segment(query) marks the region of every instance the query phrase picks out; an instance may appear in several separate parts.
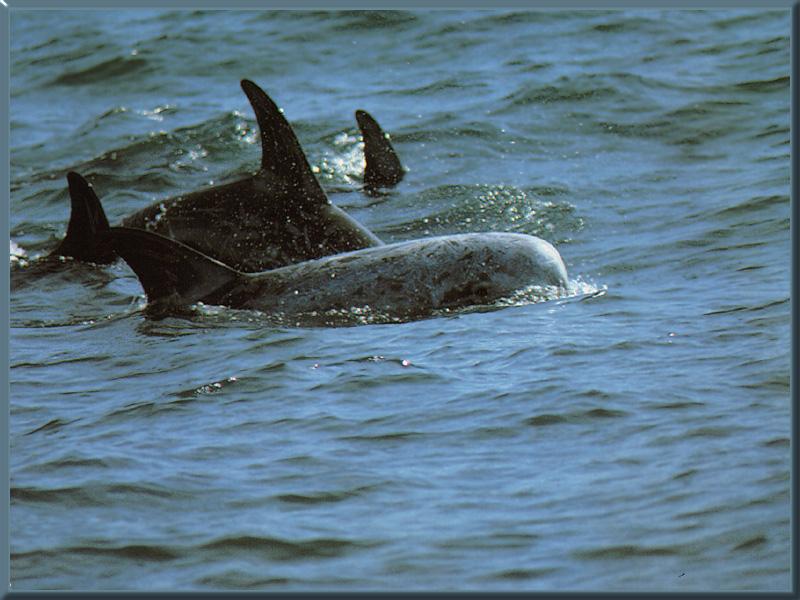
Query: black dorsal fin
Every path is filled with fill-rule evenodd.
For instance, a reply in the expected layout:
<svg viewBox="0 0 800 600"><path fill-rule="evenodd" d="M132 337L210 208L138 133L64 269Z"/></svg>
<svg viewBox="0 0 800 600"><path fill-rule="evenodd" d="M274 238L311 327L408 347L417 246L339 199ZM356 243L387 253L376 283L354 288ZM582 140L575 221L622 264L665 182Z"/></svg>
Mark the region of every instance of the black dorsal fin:
<svg viewBox="0 0 800 600"><path fill-rule="evenodd" d="M298 192L302 190L304 198L326 204L330 202L312 172L306 157L295 134L288 122L272 99L257 85L246 79L241 81L241 86L248 98L254 111L259 126L262 148L262 170L269 173Z"/></svg>
<svg viewBox="0 0 800 600"><path fill-rule="evenodd" d="M163 300L176 301L185 306L201 301L212 303L245 276L237 271L179 242L148 231L130 228L115 227L110 229L110 236L113 247L137 275L151 304Z"/></svg>
<svg viewBox="0 0 800 600"><path fill-rule="evenodd" d="M357 110L355 114L357 122L363 138L366 166L364 176L364 184L369 189L393 186L401 181L405 173L400 161L387 136L373 117L364 110Z"/></svg>
<svg viewBox="0 0 800 600"><path fill-rule="evenodd" d="M116 257L108 239L109 224L99 199L90 184L79 174L75 172L68 172L67 177L71 202L71 213L66 236L51 254L73 258L77 260L102 264L112 263Z"/></svg>

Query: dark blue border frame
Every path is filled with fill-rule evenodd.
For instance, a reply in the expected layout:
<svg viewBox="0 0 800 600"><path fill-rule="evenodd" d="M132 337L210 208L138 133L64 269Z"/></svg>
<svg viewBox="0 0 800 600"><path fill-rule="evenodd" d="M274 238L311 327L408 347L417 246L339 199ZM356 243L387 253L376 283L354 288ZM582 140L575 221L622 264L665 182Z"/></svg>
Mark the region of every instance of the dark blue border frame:
<svg viewBox="0 0 800 600"><path fill-rule="evenodd" d="M0 5L0 81L6 82L6 93L0 92L0 197L4 202L0 217L0 226L9 239L10 183L10 84L10 12L14 10L41 9L155 8L262 9L368 9L529 8L543 9L586 8L667 8L646 0L610 0L601 4L594 0L505 0L489 7L485 0L439 0L434 4L420 0L406 0L401 3L391 3L387 0L350 0L344 3L339 0L332 6L319 1L303 0L296 1L238 0L222 5L210 0L2 0L8 7ZM798 482L797 478L798 376L797 348L800 337L800 321L796 314L796 299L800 291L797 264L800 253L797 231L800 215L798 200L800 189L800 160L796 151L800 137L798 66L800 62L800 0L707 0L700 2L673 0L668 8L731 8L792 9L791 52L791 217L790 224L791 246L791 296L792 366L790 382L792 405L792 467L791 564L798 560ZM143 598L215 598L244 597L340 598L367 597L402 598L428 594L366 592L352 593L303 593L275 592L193 593L17 592L10 591L10 550L9 527L10 522L9 421L9 376L4 381L0 415L0 429L6 441L0 448L0 473L3 483L0 519L0 577L3 581L3 598ZM800 569L792 570L792 591L785 593L710 593L704 594L650 593L440 593L435 596L457 598L556 596L562 598L598 597L657 598L720 597L725 598L797 598L800 587ZM4 320L0 357L9 366L9 270L3 270L1 276L0 311Z"/></svg>

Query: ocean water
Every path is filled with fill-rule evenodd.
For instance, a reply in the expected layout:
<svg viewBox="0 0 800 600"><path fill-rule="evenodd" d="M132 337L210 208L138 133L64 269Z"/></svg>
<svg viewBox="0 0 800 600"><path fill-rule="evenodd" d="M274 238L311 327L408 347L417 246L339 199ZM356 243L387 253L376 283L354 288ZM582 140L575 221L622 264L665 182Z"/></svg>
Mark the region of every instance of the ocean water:
<svg viewBox="0 0 800 600"><path fill-rule="evenodd" d="M16 11L11 12L10 403L11 584L16 590L510 590L784 591L790 588L790 277L789 10L384 12ZM258 82L283 108L330 198L387 242L467 231L515 231L539 236L557 245L570 271L571 295L481 308L408 323L381 323L360 312L357 326L305 326L218 307L201 307L193 318L147 318L143 290L123 261L106 268L70 262L46 273L37 261L64 235L70 210L64 174L76 169L94 183L112 223L157 199L240 177L258 168L257 126L238 82L245 77ZM369 110L388 132L408 172L402 184L378 197L361 193L362 154L353 111Z"/></svg>

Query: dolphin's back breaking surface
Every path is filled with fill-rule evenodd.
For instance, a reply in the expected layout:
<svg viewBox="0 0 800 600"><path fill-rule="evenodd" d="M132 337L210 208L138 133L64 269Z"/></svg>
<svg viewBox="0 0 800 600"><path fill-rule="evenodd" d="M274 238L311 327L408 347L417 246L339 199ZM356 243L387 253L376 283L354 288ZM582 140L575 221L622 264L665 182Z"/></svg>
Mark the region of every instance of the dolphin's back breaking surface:
<svg viewBox="0 0 800 600"><path fill-rule="evenodd" d="M567 287L568 283L566 268L557 250L546 241L528 235L507 233L478 233L444 236L375 247L300 263L262 273L244 274L172 240L137 230L112 228L113 246L137 273L151 303L168 299L171 304L189 305L198 301L286 315L366 307L387 316L406 319L428 316L440 309L488 304L530 285Z"/></svg>
<svg viewBox="0 0 800 600"><path fill-rule="evenodd" d="M262 168L251 177L230 183L211 187L157 203L123 220L122 226L146 229L178 240L238 270L249 272L257 272L342 252L378 245L383 243L368 230L330 202L313 174L302 148L290 125L272 99L260 87L248 80L242 80L241 85L252 106L258 123L262 146Z"/></svg>
<svg viewBox="0 0 800 600"><path fill-rule="evenodd" d="M262 145L261 169L250 177L160 201L122 220L123 227L141 228L174 238L239 270L257 272L320 257L382 244L377 237L330 202L313 173L297 138L288 122L272 99L254 83L244 80L240 83L252 106L258 123ZM73 210L66 238L53 253L91 262L111 262L114 257L99 241L98 230L107 229L108 224L99 200L89 184L74 172L70 177L70 192Z"/></svg>
<svg viewBox="0 0 800 600"><path fill-rule="evenodd" d="M241 289L233 289L226 295L233 303L248 308L292 314L311 311L343 310L366 306L383 314L402 317L427 315L439 309L464 307L491 303L529 285L567 286L567 272L560 255L548 242L531 236L507 233L451 235L417 240L358 251L282 268L268 273L252 275ZM240 300L242 293L251 298Z"/></svg>
<svg viewBox="0 0 800 600"><path fill-rule="evenodd" d="M180 241L240 271L258 272L328 255L383 244L379 239L336 206L326 201L308 199L300 192L286 189L279 180L267 173L260 173L253 177L209 188L163 201L132 214L121 222L123 226L152 231Z"/></svg>

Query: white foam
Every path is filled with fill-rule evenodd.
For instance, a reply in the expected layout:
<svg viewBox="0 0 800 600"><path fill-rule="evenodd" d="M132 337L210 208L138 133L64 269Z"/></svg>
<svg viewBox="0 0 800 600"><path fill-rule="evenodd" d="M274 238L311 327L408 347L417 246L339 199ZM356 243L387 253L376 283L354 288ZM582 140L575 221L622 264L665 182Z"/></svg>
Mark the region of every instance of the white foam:
<svg viewBox="0 0 800 600"><path fill-rule="evenodd" d="M10 264L13 265L26 266L28 263L28 257L26 251L17 244L12 240L10 240Z"/></svg>
<svg viewBox="0 0 800 600"><path fill-rule="evenodd" d="M336 148L333 152L326 150L317 165L312 166L313 173L322 175L326 179L342 183L350 184L361 179L365 166L365 160L363 150L363 143L346 132L342 132L336 136L333 143Z"/></svg>

